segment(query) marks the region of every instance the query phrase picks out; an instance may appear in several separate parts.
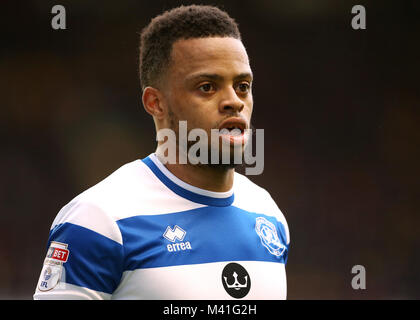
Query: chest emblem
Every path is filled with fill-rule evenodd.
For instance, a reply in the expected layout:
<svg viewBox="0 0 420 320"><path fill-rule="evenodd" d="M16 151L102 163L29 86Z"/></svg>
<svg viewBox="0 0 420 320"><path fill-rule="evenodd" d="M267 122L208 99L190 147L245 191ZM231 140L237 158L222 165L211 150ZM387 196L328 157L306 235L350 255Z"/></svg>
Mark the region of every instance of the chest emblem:
<svg viewBox="0 0 420 320"><path fill-rule="evenodd" d="M172 242L175 242L175 240L183 241L184 238L186 234L186 231L185 231L181 228L178 226L176 224L174 228L171 228L169 225L163 235L163 237Z"/></svg>
<svg viewBox="0 0 420 320"><path fill-rule="evenodd" d="M247 271L244 267L237 263L228 263L224 268L222 272L222 280L223 286L228 294L233 297L239 299L245 297L249 293L251 286L251 280L249 275Z"/></svg>
<svg viewBox="0 0 420 320"><path fill-rule="evenodd" d="M170 252L183 251L192 249L191 245L192 244L188 241L183 242L187 232L180 227L176 225L172 228L168 226L163 234L163 237L171 242L170 244L167 244L167 250Z"/></svg>
<svg viewBox="0 0 420 320"><path fill-rule="evenodd" d="M256 222L255 229L260 238L261 242L267 249L271 254L279 257L282 256L286 248L286 246L282 244L278 236L277 231L275 225L263 217L257 217Z"/></svg>

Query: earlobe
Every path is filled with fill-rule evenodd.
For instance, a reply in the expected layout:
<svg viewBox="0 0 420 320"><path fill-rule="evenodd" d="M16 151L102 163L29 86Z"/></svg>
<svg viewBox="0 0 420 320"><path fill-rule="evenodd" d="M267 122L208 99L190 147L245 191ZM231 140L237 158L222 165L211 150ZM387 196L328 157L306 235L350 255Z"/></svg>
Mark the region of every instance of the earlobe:
<svg viewBox="0 0 420 320"><path fill-rule="evenodd" d="M146 87L143 91L142 99L143 105L146 111L147 112L154 117L158 119L162 119L163 118L165 114L165 110L162 99L162 96L158 89L151 87Z"/></svg>

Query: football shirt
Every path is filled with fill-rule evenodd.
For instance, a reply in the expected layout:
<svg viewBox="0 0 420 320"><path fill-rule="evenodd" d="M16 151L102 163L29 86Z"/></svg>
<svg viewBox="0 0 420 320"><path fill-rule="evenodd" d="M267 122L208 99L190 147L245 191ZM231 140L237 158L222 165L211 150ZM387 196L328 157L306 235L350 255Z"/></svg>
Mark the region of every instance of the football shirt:
<svg viewBox="0 0 420 320"><path fill-rule="evenodd" d="M99 183L77 196L59 211L51 227L45 260L33 299L233 299L286 299L286 265L290 242L288 225L284 216L266 190L256 185L243 175L235 173L232 189L227 192L212 192L189 185L176 177L161 163L154 153L144 159L131 162L121 167Z"/></svg>

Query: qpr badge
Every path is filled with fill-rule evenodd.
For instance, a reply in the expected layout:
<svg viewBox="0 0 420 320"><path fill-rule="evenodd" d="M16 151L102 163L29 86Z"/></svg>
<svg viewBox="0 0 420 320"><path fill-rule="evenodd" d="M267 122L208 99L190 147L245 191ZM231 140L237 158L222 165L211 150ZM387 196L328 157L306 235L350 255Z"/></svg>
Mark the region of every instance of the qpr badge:
<svg viewBox="0 0 420 320"><path fill-rule="evenodd" d="M286 248L286 246L282 244L278 236L277 231L275 225L263 217L257 217L256 222L255 229L260 238L262 244L266 247L270 254L274 255L278 257L282 256Z"/></svg>

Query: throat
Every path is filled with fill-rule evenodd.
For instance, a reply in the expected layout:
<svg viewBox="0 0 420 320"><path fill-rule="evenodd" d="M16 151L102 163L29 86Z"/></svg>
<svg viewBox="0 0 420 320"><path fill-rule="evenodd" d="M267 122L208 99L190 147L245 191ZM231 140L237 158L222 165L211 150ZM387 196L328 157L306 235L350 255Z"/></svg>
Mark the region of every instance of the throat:
<svg viewBox="0 0 420 320"><path fill-rule="evenodd" d="M207 165L177 164L170 164L168 163L164 165L171 173L181 180L189 184L198 188L214 192L226 192L232 189L234 174L234 168L230 166L220 166L222 165L215 166Z"/></svg>

